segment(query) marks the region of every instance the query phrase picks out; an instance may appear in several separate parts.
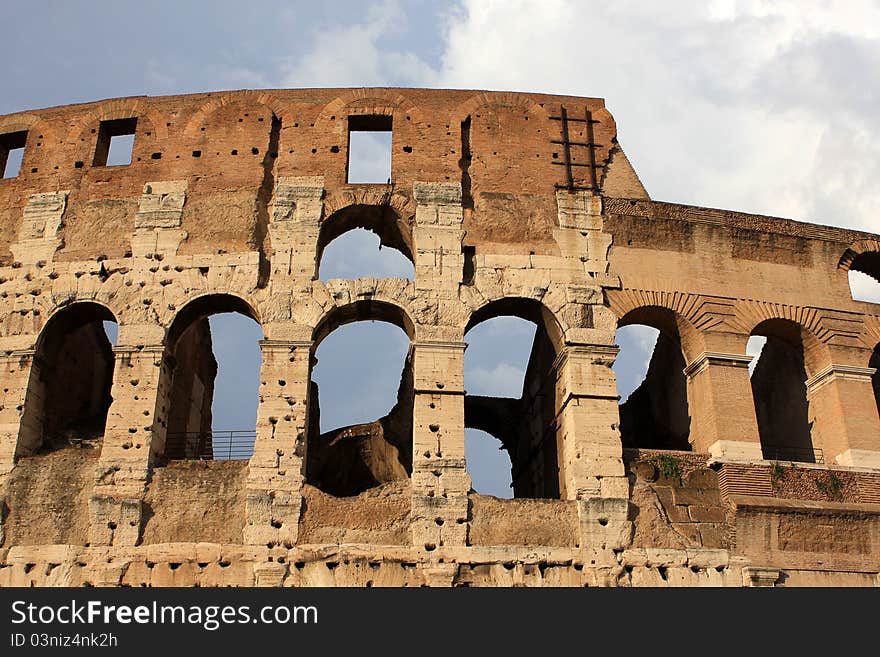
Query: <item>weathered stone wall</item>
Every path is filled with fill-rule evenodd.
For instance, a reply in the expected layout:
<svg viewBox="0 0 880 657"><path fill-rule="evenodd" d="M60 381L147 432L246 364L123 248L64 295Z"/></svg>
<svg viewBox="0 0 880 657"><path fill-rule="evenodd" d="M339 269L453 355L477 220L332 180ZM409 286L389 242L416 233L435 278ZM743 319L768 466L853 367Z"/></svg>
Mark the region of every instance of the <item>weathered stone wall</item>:
<svg viewBox="0 0 880 657"><path fill-rule="evenodd" d="M608 586L876 584L880 567L880 417L875 390L880 318L876 305L850 299L847 271L880 250L879 236L774 218L652 201L622 151L613 119L601 99L498 92L385 89L320 89L228 92L157 98L128 98L0 116L0 133L28 132L21 175L0 182L0 454L0 585L103 585ZM395 411L374 423L320 437L316 386L310 381L315 349L334 328L361 319L392 321L412 342ZM208 432L214 368L205 317L234 310L258 321L264 333L254 452L248 461L191 463L165 449L178 431ZM765 461L766 421L753 396L745 344L753 333L799 343L791 365L807 377L800 391L818 464ZM466 331L482 321L511 313L539 326L521 400L467 397L462 376ZM64 424L72 410L45 392L49 372L61 372L58 389L112 356L96 328L111 318L119 324L104 425L82 445L42 452L48 420ZM370 229L414 261L415 279L316 280L321 252L331 239L356 226ZM494 427L513 462L516 500L500 500L472 493L464 449L464 426ZM392 120L392 182L388 185L347 183L349 120ZM648 323L666 336L642 388L622 411L613 370L616 328ZM136 125L131 165L104 166L100 158L107 120ZM75 340L75 357L46 339L55 325L64 340L89 325L94 340ZM98 376L65 401L100 409ZM760 376L785 408L771 420L787 417L793 402Z"/></svg>
<svg viewBox="0 0 880 657"><path fill-rule="evenodd" d="M142 545L175 542L204 543L237 543L241 541L245 518L245 501L246 463L242 461L213 461L181 460L153 470L144 500Z"/></svg>

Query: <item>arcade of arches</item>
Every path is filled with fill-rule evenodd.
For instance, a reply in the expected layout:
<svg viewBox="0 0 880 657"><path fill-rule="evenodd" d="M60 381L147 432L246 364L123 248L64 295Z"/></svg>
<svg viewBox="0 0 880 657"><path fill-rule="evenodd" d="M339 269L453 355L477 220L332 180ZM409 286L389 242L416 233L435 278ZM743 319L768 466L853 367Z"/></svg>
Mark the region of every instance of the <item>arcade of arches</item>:
<svg viewBox="0 0 880 657"><path fill-rule="evenodd" d="M0 307L0 374L0 584L178 585L605 585L875 583L880 569L880 313L856 281L878 280L880 238L862 232L650 200L618 141L616 124L601 99L460 90L319 89L114 100L0 118L0 137L12 132L26 142L21 174L0 184ZM366 125L391 127L390 181L360 184L348 180L349 133ZM119 120L136 127L131 164L106 168L95 155L100 135Z"/></svg>

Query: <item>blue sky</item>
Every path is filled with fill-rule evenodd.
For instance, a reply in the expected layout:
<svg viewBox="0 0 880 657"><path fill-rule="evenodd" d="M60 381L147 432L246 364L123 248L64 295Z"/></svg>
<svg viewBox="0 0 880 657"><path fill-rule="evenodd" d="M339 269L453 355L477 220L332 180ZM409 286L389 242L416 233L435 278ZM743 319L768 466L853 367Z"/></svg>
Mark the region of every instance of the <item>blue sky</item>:
<svg viewBox="0 0 880 657"><path fill-rule="evenodd" d="M330 3L253 0L119 2L115 1L3 0L4 37L0 41L0 113L129 95L155 95L244 88L364 86L408 86L523 90L603 97L617 120L620 141L653 198L797 218L818 223L880 231L880 5L876 1L728 0L651 3L621 0L612 3L568 0L338 1ZM323 426L376 419L392 406L406 341L395 327L374 323L347 327L322 343L315 375L321 386ZM259 327L247 320L219 316L212 321L221 373L215 406L215 428L238 429L252 425L257 379L253 365ZM510 395L520 384L532 329L504 318L469 333L465 383L470 391ZM406 276L407 263L362 230L328 247L321 278L371 271ZM492 438L469 442L469 465L478 491L504 493L509 479ZM644 371L655 336L650 331L628 330L617 338L623 350L615 368L625 397ZM860 298L880 300L876 284L854 277L854 291Z"/></svg>

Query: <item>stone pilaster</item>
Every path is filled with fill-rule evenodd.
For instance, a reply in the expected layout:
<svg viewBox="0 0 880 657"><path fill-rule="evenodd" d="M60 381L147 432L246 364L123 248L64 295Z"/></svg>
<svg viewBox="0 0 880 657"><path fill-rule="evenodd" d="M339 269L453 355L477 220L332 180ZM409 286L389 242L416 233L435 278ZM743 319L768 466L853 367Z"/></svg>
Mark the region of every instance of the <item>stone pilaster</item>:
<svg viewBox="0 0 880 657"><path fill-rule="evenodd" d="M19 229L18 241L9 246L16 262L26 265L52 261L55 253L61 245L61 240L58 234L63 222L63 217L67 207L68 190L48 193L33 194L28 197L28 203L24 209L22 222Z"/></svg>
<svg viewBox="0 0 880 657"><path fill-rule="evenodd" d="M462 279L464 259L461 246L463 235L462 227L461 185L457 183L438 183L414 182L413 192L417 205L413 233L416 289L430 289L434 291L455 291Z"/></svg>
<svg viewBox="0 0 880 657"><path fill-rule="evenodd" d="M2 389L0 415L0 476L8 474L11 470L17 457L31 452L38 448L42 435L42 428L39 416L29 411L35 405L40 405L43 389L40 381L39 366L33 349L14 351L0 358L0 367L2 367Z"/></svg>
<svg viewBox="0 0 880 657"><path fill-rule="evenodd" d="M310 375L311 341L262 340L260 344L262 353L260 399L257 414L257 433L254 452L249 464L247 486L246 523L243 542L254 545L293 545L297 538L302 502L302 487L304 480L306 456Z"/></svg>
<svg viewBox="0 0 880 657"><path fill-rule="evenodd" d="M807 381L807 395L810 407L810 417L813 422L812 433L814 446L822 448L826 463L857 467L880 468L880 423L871 378L876 368L831 364L819 371Z"/></svg>
<svg viewBox="0 0 880 657"><path fill-rule="evenodd" d="M592 497L615 498L628 497L628 487L624 473L622 458L622 446L617 426L619 422L618 399L615 374L611 368L618 351L616 346L579 344L565 347L558 356L554 368L556 375L556 396L559 412L561 491L562 499L583 499Z"/></svg>
<svg viewBox="0 0 880 657"><path fill-rule="evenodd" d="M168 395L170 391L171 367L165 356L165 347L160 344L142 346L121 345L114 347L115 363L111 396L113 401L108 411L101 454L96 471L96 481L90 504L90 523L89 540L91 545L135 545L139 540L142 527L142 508L150 466L154 459L163 453L165 441L165 418L168 407ZM120 328L120 340L126 339L125 328Z"/></svg>
<svg viewBox="0 0 880 657"><path fill-rule="evenodd" d="M763 459L748 367L752 357L740 354L703 351L684 370L687 380L689 408L691 416L690 438L695 452L709 452L715 460L737 461L753 461Z"/></svg>
<svg viewBox="0 0 880 657"><path fill-rule="evenodd" d="M460 547L467 544L467 531L468 493L472 485L465 462L463 360L466 344L457 342L417 342L413 344L414 394L413 425L412 520L412 538L414 546L425 550L429 559L431 552L441 547Z"/></svg>
<svg viewBox="0 0 880 657"><path fill-rule="evenodd" d="M139 207L135 219L135 228L131 239L133 256L138 257L160 255L164 257L176 255L181 243L188 235L180 228L188 184L187 180L147 182L139 201Z"/></svg>
<svg viewBox="0 0 880 657"><path fill-rule="evenodd" d="M324 176L286 177L279 178L275 188L268 229L272 247L271 265L273 279L288 277L312 279L316 275L317 263L317 248L322 210L322 201L324 193Z"/></svg>

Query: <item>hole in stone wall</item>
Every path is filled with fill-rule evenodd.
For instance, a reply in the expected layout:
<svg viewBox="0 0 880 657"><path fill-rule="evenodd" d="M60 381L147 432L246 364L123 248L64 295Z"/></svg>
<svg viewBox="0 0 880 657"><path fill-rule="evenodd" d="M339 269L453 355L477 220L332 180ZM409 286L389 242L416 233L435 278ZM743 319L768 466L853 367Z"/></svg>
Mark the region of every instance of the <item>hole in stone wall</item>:
<svg viewBox="0 0 880 657"><path fill-rule="evenodd" d="M612 368L615 373L621 404L625 403L633 392L644 382L660 331L654 328L642 325L630 325L618 328L615 341L620 350Z"/></svg>
<svg viewBox="0 0 880 657"><path fill-rule="evenodd" d="M320 263L319 278L325 281L335 278L351 279L365 277L383 278L388 277L406 278L410 280L414 279L414 267L412 262L397 249L382 246L379 236L367 229L357 228L349 231L334 240L325 248Z"/></svg>
<svg viewBox="0 0 880 657"><path fill-rule="evenodd" d="M335 212L322 222L318 242L318 274L321 280L336 278L385 277L414 278L410 226L402 221L395 211L387 206L352 205Z"/></svg>
<svg viewBox="0 0 880 657"><path fill-rule="evenodd" d="M137 122L137 118L127 118L100 122L93 163L94 166L116 166L127 165L131 163Z"/></svg>
<svg viewBox="0 0 880 657"><path fill-rule="evenodd" d="M389 183L392 177L392 117L381 115L353 115L348 118L349 131L348 142L347 182L354 184L382 184Z"/></svg>
<svg viewBox="0 0 880 657"><path fill-rule="evenodd" d="M17 177L20 172L23 160L27 136L27 131L16 132L0 135L0 171L3 179L13 178Z"/></svg>
<svg viewBox="0 0 880 657"><path fill-rule="evenodd" d="M764 459L810 462L822 462L821 451L814 449L811 433L806 385L807 377L804 360L804 352L800 326L788 320L772 319L761 323L752 330L752 337L761 336L765 340L751 374L751 384ZM750 339L753 349L761 342Z"/></svg>
<svg viewBox="0 0 880 657"><path fill-rule="evenodd" d="M249 458L253 450L260 385L261 353L259 343L264 333L243 301L224 295L210 295L190 304L182 310L169 331L167 351L174 365L170 381L169 405L166 419L167 433L164 458L171 459L237 460Z"/></svg>
<svg viewBox="0 0 880 657"><path fill-rule="evenodd" d="M29 381L20 432L19 453L26 454L69 446L98 447L103 436L107 413L111 403L111 389L115 362L112 346L116 342L117 324L111 312L101 305L92 303L76 303L52 315L40 335L35 352L34 363Z"/></svg>
<svg viewBox="0 0 880 657"><path fill-rule="evenodd" d="M687 382L684 373L685 364L675 318L671 311L660 308L642 308L630 313L620 321L616 336L616 342L620 349L613 368L617 379L620 398L620 430L623 447L630 448L689 450L690 417L687 393Z"/></svg>
<svg viewBox="0 0 880 657"><path fill-rule="evenodd" d="M470 286L474 284L474 282L476 271L476 250L475 246L470 246L464 245L462 247L463 261L462 284Z"/></svg>
<svg viewBox="0 0 880 657"><path fill-rule="evenodd" d="M476 313L465 336L468 347L465 353L465 441L467 465L475 491L500 497L559 498L561 488L555 418L557 411L551 368L557 354L535 302L527 300L502 300L483 312Z"/></svg>
<svg viewBox="0 0 880 657"><path fill-rule="evenodd" d="M512 467L510 457L502 442L494 436L482 430L471 428L465 428L465 437L466 460L474 491L481 494L490 495L500 498L513 498L512 473Z"/></svg>
<svg viewBox="0 0 880 657"><path fill-rule="evenodd" d="M332 495L341 496L356 495L372 487L392 481L408 479L412 469L412 421L413 393L411 363L408 358L410 339L401 328L385 321L355 321L336 328L320 341L311 374L307 462L307 482Z"/></svg>
<svg viewBox="0 0 880 657"><path fill-rule="evenodd" d="M869 274L855 269L851 269L848 273L851 295L853 300L870 302L880 304L880 280Z"/></svg>
<svg viewBox="0 0 880 657"><path fill-rule="evenodd" d="M749 376L751 377L753 374L764 347L767 341L766 337L758 335L753 335L748 338L746 349L746 355L752 357L752 359L748 366Z"/></svg>

